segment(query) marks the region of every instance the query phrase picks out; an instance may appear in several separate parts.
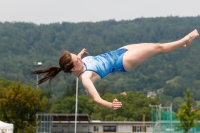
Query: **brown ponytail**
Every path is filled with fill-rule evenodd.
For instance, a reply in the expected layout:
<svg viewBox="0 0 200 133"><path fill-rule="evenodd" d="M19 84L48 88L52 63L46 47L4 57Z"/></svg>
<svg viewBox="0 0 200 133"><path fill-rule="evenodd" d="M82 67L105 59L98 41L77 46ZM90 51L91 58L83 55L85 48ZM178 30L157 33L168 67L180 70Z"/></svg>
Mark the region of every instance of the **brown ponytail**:
<svg viewBox="0 0 200 133"><path fill-rule="evenodd" d="M31 74L38 74L47 73L43 78L38 81L38 84L40 84L48 80L49 80L50 83L51 81L62 69L58 67L50 66L52 67L49 67L43 70L40 70L32 71Z"/></svg>
<svg viewBox="0 0 200 133"><path fill-rule="evenodd" d="M60 68L58 67L52 66L45 69L44 70L40 70L32 71L31 74L39 74L48 73L45 76L38 81L38 84L40 84L48 80L49 80L49 83L51 83L51 80L62 70L66 73L71 73L71 69L74 67L73 62L71 58L71 56L70 52L66 51L65 51L61 54L63 55L59 58L59 62Z"/></svg>

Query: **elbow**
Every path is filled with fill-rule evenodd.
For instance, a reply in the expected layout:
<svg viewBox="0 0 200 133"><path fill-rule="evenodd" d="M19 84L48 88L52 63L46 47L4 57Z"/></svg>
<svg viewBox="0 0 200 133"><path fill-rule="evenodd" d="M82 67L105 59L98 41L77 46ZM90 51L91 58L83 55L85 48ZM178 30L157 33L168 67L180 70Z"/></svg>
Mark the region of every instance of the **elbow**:
<svg viewBox="0 0 200 133"><path fill-rule="evenodd" d="M100 97L95 97L97 98L93 98L93 101L97 103L100 103L101 99Z"/></svg>

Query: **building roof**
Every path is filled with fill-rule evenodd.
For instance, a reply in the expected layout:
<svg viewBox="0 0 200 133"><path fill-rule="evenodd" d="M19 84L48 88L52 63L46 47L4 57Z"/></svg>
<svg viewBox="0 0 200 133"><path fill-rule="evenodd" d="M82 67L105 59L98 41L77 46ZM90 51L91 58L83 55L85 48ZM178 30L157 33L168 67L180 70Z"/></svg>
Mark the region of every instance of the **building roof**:
<svg viewBox="0 0 200 133"><path fill-rule="evenodd" d="M53 121L75 121L75 114L51 114L52 118L53 116ZM77 114L77 121L85 121L90 122L89 115L87 114Z"/></svg>

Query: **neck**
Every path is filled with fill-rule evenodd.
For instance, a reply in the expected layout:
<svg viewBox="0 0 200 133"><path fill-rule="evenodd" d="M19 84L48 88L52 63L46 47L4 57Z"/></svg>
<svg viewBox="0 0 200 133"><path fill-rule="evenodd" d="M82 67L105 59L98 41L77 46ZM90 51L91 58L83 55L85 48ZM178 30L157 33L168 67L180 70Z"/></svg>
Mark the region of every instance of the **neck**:
<svg viewBox="0 0 200 133"><path fill-rule="evenodd" d="M85 70L85 68L84 63L81 68L78 70L74 72L76 76L80 76L78 75Z"/></svg>

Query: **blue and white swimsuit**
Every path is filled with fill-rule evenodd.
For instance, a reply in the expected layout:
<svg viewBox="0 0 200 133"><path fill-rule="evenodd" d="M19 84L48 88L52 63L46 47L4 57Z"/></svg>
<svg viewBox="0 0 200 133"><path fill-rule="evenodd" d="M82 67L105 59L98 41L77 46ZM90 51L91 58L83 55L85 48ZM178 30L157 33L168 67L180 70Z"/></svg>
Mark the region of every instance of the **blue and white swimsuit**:
<svg viewBox="0 0 200 133"><path fill-rule="evenodd" d="M81 73L80 73L78 77L83 73L86 71L92 71L98 74L101 78L101 79L105 77L107 75L114 72L128 72L124 69L123 62L123 56L127 49L123 48L112 51L108 52L109 53L102 54L95 56L88 56L82 59L83 62L85 66L86 70L85 70Z"/></svg>

